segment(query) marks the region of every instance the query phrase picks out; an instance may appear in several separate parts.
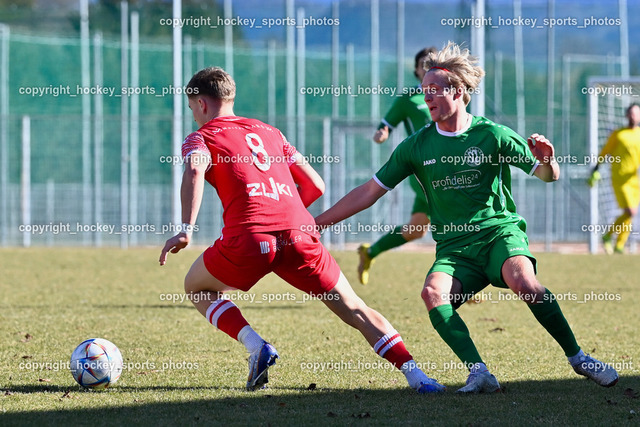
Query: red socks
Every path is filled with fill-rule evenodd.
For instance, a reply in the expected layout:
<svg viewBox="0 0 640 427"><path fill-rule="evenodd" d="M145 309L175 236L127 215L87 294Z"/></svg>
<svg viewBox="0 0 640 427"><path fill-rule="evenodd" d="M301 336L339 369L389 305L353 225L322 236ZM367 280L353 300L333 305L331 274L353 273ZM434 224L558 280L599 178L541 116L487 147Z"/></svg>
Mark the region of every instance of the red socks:
<svg viewBox="0 0 640 427"><path fill-rule="evenodd" d="M219 299L211 304L206 313L207 320L214 326L234 339L238 340L238 334L240 330L249 324L243 316L237 306L229 300L225 299Z"/></svg>
<svg viewBox="0 0 640 427"><path fill-rule="evenodd" d="M413 359L411 355L406 348L399 333L394 329L379 339L376 343L373 348L376 353L390 362L397 368L400 369L403 364L408 361Z"/></svg>

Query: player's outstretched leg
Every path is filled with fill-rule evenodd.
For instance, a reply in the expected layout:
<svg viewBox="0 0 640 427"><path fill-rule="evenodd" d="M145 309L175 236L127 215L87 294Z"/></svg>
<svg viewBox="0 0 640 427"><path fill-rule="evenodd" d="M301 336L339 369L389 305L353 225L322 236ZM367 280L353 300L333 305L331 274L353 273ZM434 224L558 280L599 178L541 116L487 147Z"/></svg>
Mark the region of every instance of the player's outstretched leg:
<svg viewBox="0 0 640 427"><path fill-rule="evenodd" d="M426 234L429 219L425 213L417 212L412 214L409 224L400 227L396 227L373 244L362 244L358 249L359 258L358 273L358 277L361 284L366 285L369 280L369 270L374 261L374 258L384 252L403 245L408 242L421 238Z"/></svg>
<svg viewBox="0 0 640 427"><path fill-rule="evenodd" d="M249 374L246 389L250 391L262 388L268 381L268 368L274 364L279 356L274 347L259 336L251 327L241 313L238 307L231 301L222 297L223 292L235 289L226 285L211 275L204 265L202 254L194 263L185 279L185 291L196 308L211 324L234 339L242 343L250 354L249 359Z"/></svg>
<svg viewBox="0 0 640 427"><path fill-rule="evenodd" d="M509 287L525 301L537 320L559 344L562 348L575 372L592 380L601 386L610 387L616 384L618 380L618 374L614 368L587 355L580 349L571 328L566 320L554 295L537 281L531 260L525 256L520 255L509 258L505 261L502 268L502 276Z"/></svg>
<svg viewBox="0 0 640 427"><path fill-rule="evenodd" d="M377 354L390 362L404 374L410 387L421 393L435 393L444 391L445 387L426 375L417 365L404 345L401 336L381 314L366 305L354 292L345 276L341 272L337 285L329 292L335 295L330 298L324 298L323 302L346 323L360 331Z"/></svg>
<svg viewBox="0 0 640 427"><path fill-rule="evenodd" d="M433 272L428 275L421 295L429 312L429 317L434 328L440 336L470 371L465 386L459 389L457 393L469 394L494 392L500 389L498 381L489 371L479 354L470 336L468 328L450 301L454 301L458 306L462 301L462 287L459 281L448 274L441 272Z"/></svg>

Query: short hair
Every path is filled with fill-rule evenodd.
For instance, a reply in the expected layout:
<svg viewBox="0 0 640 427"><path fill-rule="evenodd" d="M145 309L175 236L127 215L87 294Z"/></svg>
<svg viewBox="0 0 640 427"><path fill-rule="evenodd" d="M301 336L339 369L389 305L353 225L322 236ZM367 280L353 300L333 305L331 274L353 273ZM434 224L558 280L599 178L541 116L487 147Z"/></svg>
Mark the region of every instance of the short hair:
<svg viewBox="0 0 640 427"><path fill-rule="evenodd" d="M477 57L471 55L467 48L463 48L449 40L442 50L429 54L425 63L424 67L427 72L434 67L447 70L446 74L450 85L458 90L463 90L463 100L466 106L471 100L470 93L478 87L485 72L480 66L476 65L478 61Z"/></svg>
<svg viewBox="0 0 640 427"><path fill-rule="evenodd" d="M625 112L625 115L628 116L633 108L636 107L640 107L640 104L633 102L635 103L630 104L627 108Z"/></svg>
<svg viewBox="0 0 640 427"><path fill-rule="evenodd" d="M425 57L429 55L430 53L435 52L438 50L433 46L431 47L426 47L417 52L414 59L414 74L417 78L419 77L415 70L420 65L420 59Z"/></svg>
<svg viewBox="0 0 640 427"><path fill-rule="evenodd" d="M233 101L236 94L236 87L233 78L225 71L219 67L208 67L197 72L189 81L186 92L188 97L193 97L201 95L209 96L215 99L219 99L223 101Z"/></svg>

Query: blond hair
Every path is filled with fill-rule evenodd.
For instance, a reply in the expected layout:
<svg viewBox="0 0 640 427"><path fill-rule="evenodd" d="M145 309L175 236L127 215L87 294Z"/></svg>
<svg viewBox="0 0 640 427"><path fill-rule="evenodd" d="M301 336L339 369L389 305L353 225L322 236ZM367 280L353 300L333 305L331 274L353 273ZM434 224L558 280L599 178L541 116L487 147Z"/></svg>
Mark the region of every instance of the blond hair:
<svg viewBox="0 0 640 427"><path fill-rule="evenodd" d="M463 93L463 100L466 106L471 100L470 93L475 91L479 85L482 78L486 72L479 66L475 65L478 61L477 57L471 55L467 48L463 49L452 41L448 41L446 45L439 51L430 53L425 61L424 69L428 71L434 67L447 71L446 75L451 86Z"/></svg>

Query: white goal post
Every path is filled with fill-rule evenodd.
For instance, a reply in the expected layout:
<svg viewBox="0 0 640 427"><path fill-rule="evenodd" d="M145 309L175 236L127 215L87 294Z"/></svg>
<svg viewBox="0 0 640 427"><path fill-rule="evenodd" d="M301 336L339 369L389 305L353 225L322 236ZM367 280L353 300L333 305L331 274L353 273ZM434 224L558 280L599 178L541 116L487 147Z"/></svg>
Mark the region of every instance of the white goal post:
<svg viewBox="0 0 640 427"><path fill-rule="evenodd" d="M640 103L640 76L634 76L626 78L593 76L589 78L587 87L585 91L588 96L588 107L589 139L587 152L591 158L595 159L606 142L611 132L626 125L625 109L632 103ZM603 179L590 190L590 225L602 225L611 224L620 211L611 187L609 166L603 165L599 168ZM597 253L602 234L597 231L591 231L589 238L589 249L591 253ZM629 242L633 251L635 251L637 232L632 232ZM593 167L596 163L590 162L589 167Z"/></svg>

